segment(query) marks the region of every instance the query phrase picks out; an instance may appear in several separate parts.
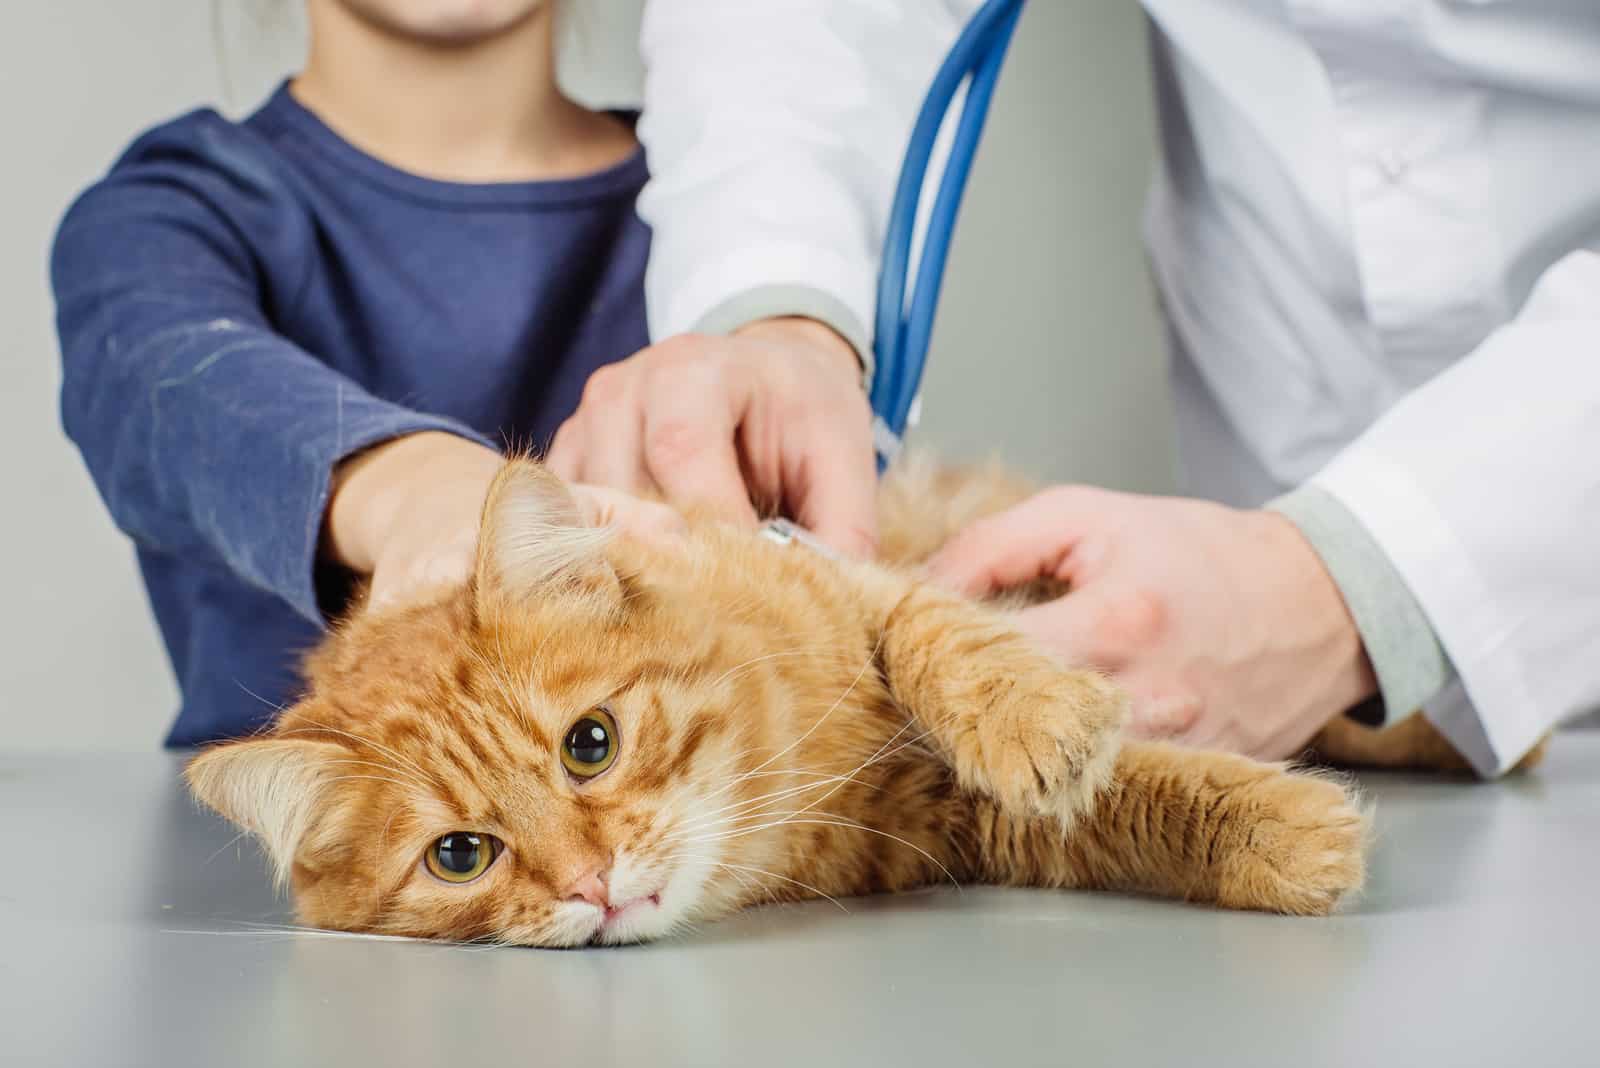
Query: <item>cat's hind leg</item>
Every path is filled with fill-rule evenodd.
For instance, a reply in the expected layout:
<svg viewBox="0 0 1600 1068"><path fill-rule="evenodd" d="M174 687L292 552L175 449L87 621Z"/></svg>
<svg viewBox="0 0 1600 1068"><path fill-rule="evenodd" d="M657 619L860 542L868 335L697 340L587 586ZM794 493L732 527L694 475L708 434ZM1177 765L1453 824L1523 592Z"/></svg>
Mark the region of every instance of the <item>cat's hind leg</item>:
<svg viewBox="0 0 1600 1068"><path fill-rule="evenodd" d="M1227 754L1185 749L1166 744L1129 742L1119 754L1114 778L1095 806L1066 833L1044 821L1019 819L983 800L975 801L977 864L986 882L1140 892L1231 908L1304 915L1324 915L1363 884L1367 820L1353 795L1333 778L1290 771Z"/></svg>
<svg viewBox="0 0 1600 1068"><path fill-rule="evenodd" d="M1311 741L1311 751L1318 760L1342 766L1472 774L1472 766L1432 723L1419 712L1382 727L1369 727L1347 716L1336 717ZM1546 735L1510 771L1517 772L1530 770L1541 763L1549 740Z"/></svg>

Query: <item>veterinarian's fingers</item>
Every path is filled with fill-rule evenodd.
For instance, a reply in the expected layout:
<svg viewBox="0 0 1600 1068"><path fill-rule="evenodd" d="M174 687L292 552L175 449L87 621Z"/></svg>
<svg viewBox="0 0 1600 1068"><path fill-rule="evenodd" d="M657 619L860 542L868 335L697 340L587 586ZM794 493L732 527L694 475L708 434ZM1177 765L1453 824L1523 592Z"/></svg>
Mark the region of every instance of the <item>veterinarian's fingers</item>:
<svg viewBox="0 0 1600 1068"><path fill-rule="evenodd" d="M1168 741L1189 748L1226 751L1251 756L1243 739L1224 723L1218 723L1213 718L1202 717L1193 729L1166 736Z"/></svg>
<svg viewBox="0 0 1600 1068"><path fill-rule="evenodd" d="M611 487L637 496L658 492L658 487L645 468L643 450L643 413L636 408L623 408L610 415L590 413L586 418L589 431L586 435L579 479L585 483Z"/></svg>
<svg viewBox="0 0 1600 1068"><path fill-rule="evenodd" d="M1249 730L1247 726L1241 730L1236 725L1231 743L1223 746L1258 760L1267 761L1287 760L1305 751L1311 744L1318 732L1317 728L1308 728L1304 721L1293 721L1280 729L1264 733L1256 733Z"/></svg>
<svg viewBox="0 0 1600 1068"><path fill-rule="evenodd" d="M876 463L871 444L870 432L864 414L859 434L841 433L839 427L818 423L810 433L800 438L803 451L801 483L796 503L796 519L834 549L858 559L869 559L875 555L877 546L877 484Z"/></svg>
<svg viewBox="0 0 1600 1068"><path fill-rule="evenodd" d="M561 424L542 458L543 463L562 480L569 483L580 481L582 477L581 459L582 415L581 411L573 414Z"/></svg>
<svg viewBox="0 0 1600 1068"><path fill-rule="evenodd" d="M1128 729L1134 736L1151 739L1163 739L1174 738L1192 730L1196 727L1203 705L1197 696L1186 694L1171 694L1163 696L1141 696L1135 692Z"/></svg>
<svg viewBox="0 0 1600 1068"><path fill-rule="evenodd" d="M683 516L666 505L639 499L625 492L602 486L574 485L572 489L585 522L592 526L612 526L625 533L661 546L669 545L683 538L687 528Z"/></svg>
<svg viewBox="0 0 1600 1068"><path fill-rule="evenodd" d="M1108 672L1119 666L1107 662L1100 632L1100 622L1105 616L1106 606L1098 593L1088 591L1079 593L1070 593L1053 601L1021 610L1013 618L1020 629L1032 637L1069 667L1086 667Z"/></svg>
<svg viewBox="0 0 1600 1068"><path fill-rule="evenodd" d="M736 453L735 432L749 400L749 385L744 376L723 365L697 363L668 369L675 373L653 375L646 387L653 395L644 416L643 449L648 472L670 503L682 507L692 505L703 506L724 520L752 527L757 521Z"/></svg>
<svg viewBox="0 0 1600 1068"><path fill-rule="evenodd" d="M635 494L648 493L656 489L642 462L643 415L637 397L637 375L630 372L623 363L597 369L586 384L580 407L558 430L544 458L550 469L565 481L607 485Z"/></svg>
<svg viewBox="0 0 1600 1068"><path fill-rule="evenodd" d="M1077 517L1070 487L1058 487L1038 493L1012 508L976 521L957 533L928 563L929 571L935 581L969 595L981 595L1037 579L1058 576L1078 537L1072 523Z"/></svg>

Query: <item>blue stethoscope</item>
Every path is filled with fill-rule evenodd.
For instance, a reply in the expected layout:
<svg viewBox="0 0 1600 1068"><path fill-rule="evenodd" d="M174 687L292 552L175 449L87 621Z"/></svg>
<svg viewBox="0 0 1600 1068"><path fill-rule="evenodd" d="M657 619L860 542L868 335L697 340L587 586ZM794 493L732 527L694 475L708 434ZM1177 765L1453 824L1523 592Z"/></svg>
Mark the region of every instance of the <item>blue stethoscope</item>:
<svg viewBox="0 0 1600 1068"><path fill-rule="evenodd" d="M875 370L870 395L879 468L885 467L898 451L920 387L947 256L959 208L999 73L1024 0L987 0L965 27L933 80L910 137L889 218L878 290L875 324ZM912 291L907 293L912 244L922 189L937 136L962 82L969 83L948 160L932 206Z"/></svg>

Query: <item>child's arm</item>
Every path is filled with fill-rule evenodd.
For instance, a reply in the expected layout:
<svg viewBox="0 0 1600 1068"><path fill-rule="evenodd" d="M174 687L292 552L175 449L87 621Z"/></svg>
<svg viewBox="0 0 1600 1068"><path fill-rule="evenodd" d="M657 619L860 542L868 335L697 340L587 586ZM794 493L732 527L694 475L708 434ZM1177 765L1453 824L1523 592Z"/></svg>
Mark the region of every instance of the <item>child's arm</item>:
<svg viewBox="0 0 1600 1068"><path fill-rule="evenodd" d="M66 430L79 447L116 523L142 547L207 562L282 597L308 618L321 619L313 578L332 473L341 461L379 442L431 430L487 443L458 423L378 399L273 331L250 247L235 227L261 205L260 194L214 175L165 166L121 168L78 201L60 227L51 264L64 366L62 410Z"/></svg>
<svg viewBox="0 0 1600 1068"><path fill-rule="evenodd" d="M359 573L371 575L370 599L373 604L397 601L423 589L465 581L474 567L481 519L489 488L505 463L500 453L450 433L422 432L391 440L341 462L335 470L323 537L323 554ZM609 526L659 544L672 541L683 529L683 518L665 506L601 487L573 484L568 487L582 519L591 526Z"/></svg>

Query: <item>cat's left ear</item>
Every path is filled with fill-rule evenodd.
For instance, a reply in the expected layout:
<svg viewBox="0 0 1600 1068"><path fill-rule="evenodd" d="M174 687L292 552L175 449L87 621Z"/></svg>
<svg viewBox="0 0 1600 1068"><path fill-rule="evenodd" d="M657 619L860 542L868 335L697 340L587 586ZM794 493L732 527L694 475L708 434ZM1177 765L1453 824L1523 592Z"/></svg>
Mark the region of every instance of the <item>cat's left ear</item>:
<svg viewBox="0 0 1600 1068"><path fill-rule="evenodd" d="M516 603L565 591L620 602L622 587L604 552L609 531L585 524L579 505L566 485L545 467L528 459L516 458L508 461L492 484L485 503L477 551L475 578L479 602L489 598Z"/></svg>
<svg viewBox="0 0 1600 1068"><path fill-rule="evenodd" d="M273 864L280 888L287 880L295 859L325 799L324 791L340 766L349 764L350 753L337 743L313 740L270 737L224 743L204 751L186 765L185 778L197 798L233 823L256 836Z"/></svg>

